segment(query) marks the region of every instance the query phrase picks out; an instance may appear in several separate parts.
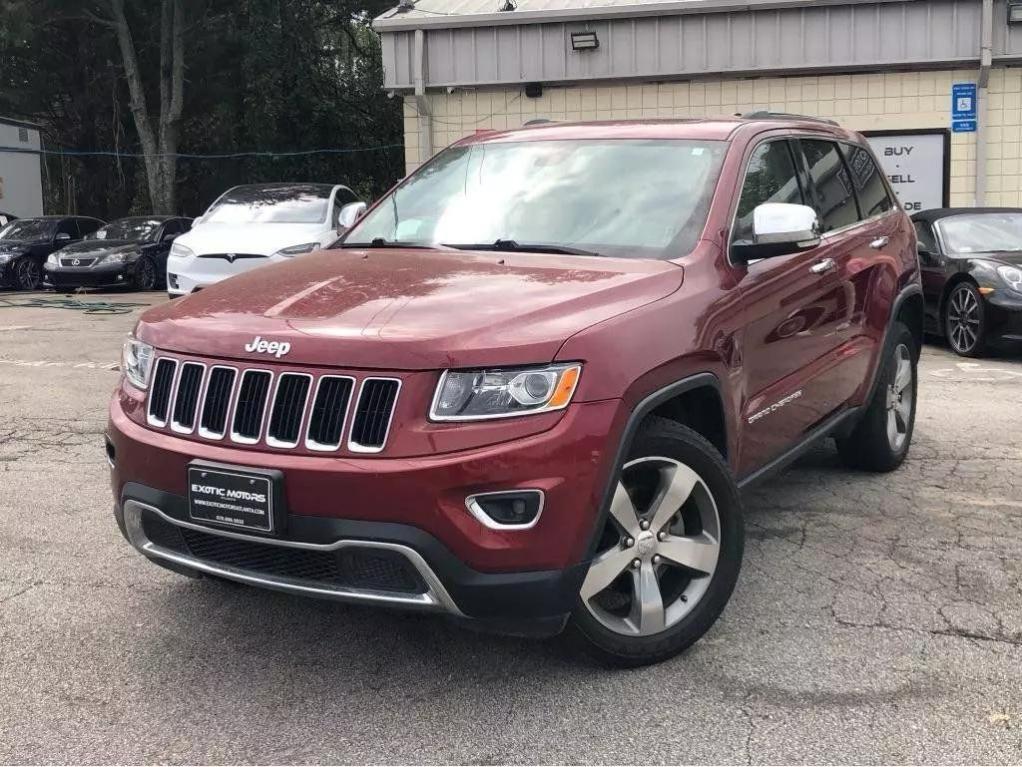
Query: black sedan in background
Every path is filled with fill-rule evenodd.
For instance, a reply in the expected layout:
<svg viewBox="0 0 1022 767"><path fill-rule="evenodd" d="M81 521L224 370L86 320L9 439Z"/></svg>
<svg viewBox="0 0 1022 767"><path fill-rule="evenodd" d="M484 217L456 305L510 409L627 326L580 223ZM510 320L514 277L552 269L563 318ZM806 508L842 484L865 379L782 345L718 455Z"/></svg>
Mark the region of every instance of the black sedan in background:
<svg viewBox="0 0 1022 767"><path fill-rule="evenodd" d="M94 218L71 216L45 216L34 218L17 219L0 229L0 285L12 286L24 290L35 290L42 284L43 265L51 253L97 230L104 222Z"/></svg>
<svg viewBox="0 0 1022 767"><path fill-rule="evenodd" d="M18 218L12 214L0 211L0 229L10 223Z"/></svg>
<svg viewBox="0 0 1022 767"><path fill-rule="evenodd" d="M50 256L46 264L45 283L59 289L86 287L130 287L137 290L149 290L165 287L166 263L171 243L177 236L191 229L191 219L167 216L146 216L119 219L105 226L86 239L63 248Z"/></svg>
<svg viewBox="0 0 1022 767"><path fill-rule="evenodd" d="M996 208L960 208L923 211L912 216L917 231L926 311L927 331L946 337L953 351L962 356L979 356L988 345L1003 341L1022 342L1022 209Z"/></svg>

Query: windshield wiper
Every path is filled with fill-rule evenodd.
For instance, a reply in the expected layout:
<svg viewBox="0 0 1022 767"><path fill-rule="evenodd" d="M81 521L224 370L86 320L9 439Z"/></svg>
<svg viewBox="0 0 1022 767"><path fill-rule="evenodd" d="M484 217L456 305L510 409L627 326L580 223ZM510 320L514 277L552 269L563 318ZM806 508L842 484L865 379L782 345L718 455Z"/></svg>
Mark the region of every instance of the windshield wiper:
<svg viewBox="0 0 1022 767"><path fill-rule="evenodd" d="M363 242L342 242L336 247L343 248L356 248L360 249L379 248L390 248L429 249L435 247L429 244L398 241L391 241L384 238L378 237L367 243Z"/></svg>
<svg viewBox="0 0 1022 767"><path fill-rule="evenodd" d="M527 252L572 255L595 256L602 256L603 254L597 252L565 246L539 243L520 243L512 239L498 239L491 243L463 243L455 244L445 243L444 246L462 250L496 251L511 252Z"/></svg>

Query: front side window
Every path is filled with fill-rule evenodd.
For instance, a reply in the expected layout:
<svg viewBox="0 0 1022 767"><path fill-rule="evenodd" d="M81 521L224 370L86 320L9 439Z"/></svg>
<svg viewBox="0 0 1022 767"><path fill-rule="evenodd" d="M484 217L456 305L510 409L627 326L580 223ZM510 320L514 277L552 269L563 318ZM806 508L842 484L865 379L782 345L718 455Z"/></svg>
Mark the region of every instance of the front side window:
<svg viewBox="0 0 1022 767"><path fill-rule="evenodd" d="M244 224L280 223L307 224L325 223L332 187L325 184L289 184L285 185L256 185L236 187L226 193L210 207L203 219L205 223Z"/></svg>
<svg viewBox="0 0 1022 767"><path fill-rule="evenodd" d="M733 243L737 245L753 244L753 212L758 205L765 203L780 203L803 204L804 198L798 179L792 154L787 140L765 142L755 149L747 167L740 200L736 216Z"/></svg>
<svg viewBox="0 0 1022 767"><path fill-rule="evenodd" d="M929 223L921 221L916 221L915 226L918 241L923 250L935 254L938 252L938 246Z"/></svg>
<svg viewBox="0 0 1022 767"><path fill-rule="evenodd" d="M687 254L701 234L727 146L726 142L683 140L554 140L482 143L449 148L410 177L358 223L343 244L352 247L380 241L392 244L443 245L454 247L492 246L500 241L528 250L528 245L586 251L609 256L669 258Z"/></svg>
<svg viewBox="0 0 1022 767"><path fill-rule="evenodd" d="M868 218L891 210L894 205L881 171L868 151L862 147L853 145L844 145L847 161L858 198L863 217Z"/></svg>
<svg viewBox="0 0 1022 767"><path fill-rule="evenodd" d="M947 252L961 254L1003 252L1022 252L1022 212L1003 212L953 215L939 220L936 225L939 229Z"/></svg>
<svg viewBox="0 0 1022 767"><path fill-rule="evenodd" d="M815 205L820 222L822 232L829 232L855 223L860 220L852 183L836 144L830 141L810 139L801 139L801 143L815 191Z"/></svg>
<svg viewBox="0 0 1022 767"><path fill-rule="evenodd" d="M29 240L52 239L57 230L57 221L52 219L19 219L12 222L0 231L0 240Z"/></svg>

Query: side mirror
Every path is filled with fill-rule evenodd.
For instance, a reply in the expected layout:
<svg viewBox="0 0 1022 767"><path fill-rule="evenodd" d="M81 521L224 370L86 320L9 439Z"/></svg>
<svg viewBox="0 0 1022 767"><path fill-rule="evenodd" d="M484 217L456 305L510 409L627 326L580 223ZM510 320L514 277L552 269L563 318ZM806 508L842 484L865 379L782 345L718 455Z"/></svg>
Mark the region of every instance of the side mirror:
<svg viewBox="0 0 1022 767"><path fill-rule="evenodd" d="M179 235L176 233L168 233L163 235L162 240L164 242L171 242Z"/></svg>
<svg viewBox="0 0 1022 767"><path fill-rule="evenodd" d="M762 203L753 210L753 242L737 243L731 247L734 258L743 262L786 255L812 249L819 246L821 239L818 216L813 208L804 205L784 203Z"/></svg>
<svg viewBox="0 0 1022 767"><path fill-rule="evenodd" d="M923 246L922 243L917 242L917 251L920 261L929 264L933 263L935 259L934 254Z"/></svg>
<svg viewBox="0 0 1022 767"><path fill-rule="evenodd" d="M201 216L194 218L191 223L192 228L199 225L204 222L202 221L204 220L202 216Z"/></svg>
<svg viewBox="0 0 1022 767"><path fill-rule="evenodd" d="M56 242L61 242L70 241L71 237L69 233L64 232L60 232L56 234L55 239Z"/></svg>
<svg viewBox="0 0 1022 767"><path fill-rule="evenodd" d="M350 229L367 210L367 204L360 201L346 204L342 207L337 219L338 234Z"/></svg>

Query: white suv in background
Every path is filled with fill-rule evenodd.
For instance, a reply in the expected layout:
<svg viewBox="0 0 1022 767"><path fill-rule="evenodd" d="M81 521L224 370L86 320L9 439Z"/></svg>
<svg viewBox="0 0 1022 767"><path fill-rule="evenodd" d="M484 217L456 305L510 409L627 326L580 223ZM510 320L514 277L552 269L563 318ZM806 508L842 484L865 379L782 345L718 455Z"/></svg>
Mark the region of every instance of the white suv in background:
<svg viewBox="0 0 1022 767"><path fill-rule="evenodd" d="M185 295L231 276L261 265L306 254L331 244L352 225L366 208L349 188L339 185L308 183L245 184L231 188L217 199L201 218L195 220L192 230L174 240L167 262L167 290L171 297Z"/></svg>

